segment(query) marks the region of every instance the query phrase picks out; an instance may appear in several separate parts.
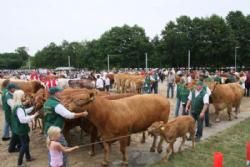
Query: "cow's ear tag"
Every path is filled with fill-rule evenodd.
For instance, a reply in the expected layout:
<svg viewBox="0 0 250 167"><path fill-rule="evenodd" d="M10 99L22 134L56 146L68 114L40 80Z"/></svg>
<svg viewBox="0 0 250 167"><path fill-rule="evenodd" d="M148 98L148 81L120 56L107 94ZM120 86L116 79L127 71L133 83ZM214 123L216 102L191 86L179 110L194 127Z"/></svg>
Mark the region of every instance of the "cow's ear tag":
<svg viewBox="0 0 250 167"><path fill-rule="evenodd" d="M166 129L165 128L164 126L160 128L162 131Z"/></svg>

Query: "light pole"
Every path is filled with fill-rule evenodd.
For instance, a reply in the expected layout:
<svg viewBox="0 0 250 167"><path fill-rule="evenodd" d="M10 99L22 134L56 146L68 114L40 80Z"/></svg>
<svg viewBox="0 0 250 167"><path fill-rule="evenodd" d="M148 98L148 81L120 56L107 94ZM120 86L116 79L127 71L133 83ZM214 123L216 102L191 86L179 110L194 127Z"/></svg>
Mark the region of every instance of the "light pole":
<svg viewBox="0 0 250 167"><path fill-rule="evenodd" d="M68 56L68 67L70 67L70 56Z"/></svg>
<svg viewBox="0 0 250 167"><path fill-rule="evenodd" d="M109 73L109 55L107 55L107 61L108 71Z"/></svg>
<svg viewBox="0 0 250 167"><path fill-rule="evenodd" d="M145 54L145 66L147 72L148 70L148 57L146 52Z"/></svg>
<svg viewBox="0 0 250 167"><path fill-rule="evenodd" d="M240 47L236 46L238 47L235 47L235 73L237 70L237 49Z"/></svg>
<svg viewBox="0 0 250 167"><path fill-rule="evenodd" d="M191 54L190 53L190 48L188 51L188 72L190 72L190 58Z"/></svg>
<svg viewBox="0 0 250 167"><path fill-rule="evenodd" d="M31 67L30 55L28 61L29 61L28 66L29 64L29 71Z"/></svg>

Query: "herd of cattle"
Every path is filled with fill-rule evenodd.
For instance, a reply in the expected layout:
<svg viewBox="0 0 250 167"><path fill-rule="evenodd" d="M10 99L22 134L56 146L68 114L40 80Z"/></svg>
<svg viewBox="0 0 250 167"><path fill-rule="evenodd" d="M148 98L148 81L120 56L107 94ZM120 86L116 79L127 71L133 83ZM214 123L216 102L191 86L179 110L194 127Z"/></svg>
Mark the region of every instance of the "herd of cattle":
<svg viewBox="0 0 250 167"><path fill-rule="evenodd" d="M79 125L86 133L90 134L91 142L99 141L103 141L104 155L103 165L108 165L111 142L120 141L120 150L122 154L122 161L124 165L128 165L127 147L130 143L130 135L134 133L143 132L142 138L142 142L145 142L145 131L149 129L149 132L154 138L150 151L154 152L156 147L157 136L162 136L157 148L158 152L162 151L162 143L164 139L170 144L167 153L166 160L173 150L173 144L178 136L183 138L179 151L186 140L186 133L189 133L193 141L194 148L194 134L195 122L188 116L182 116L168 122L170 113L170 103L168 99L160 95L148 94L139 94L145 79L141 76L122 74L118 74L110 78L114 81L115 88L122 94L113 94L99 91L90 86L91 80L86 84L84 80L82 85L88 85L90 89L83 88L77 83L71 83L72 89L68 83L62 87L66 88L61 92L60 97L61 103L72 112L79 112L88 111L89 114L87 118L81 118L73 120L65 120L65 125L63 131L67 141L70 143L69 130ZM229 120L231 120L231 113L233 108L235 108L235 118L239 112L240 105L244 92L239 83L219 84L211 82L206 84L211 89L210 102L214 105L217 118L219 122L219 110L227 109ZM39 111L41 115L40 118L43 118L42 111L43 105L49 95L43 84L37 81L9 80L25 92L30 105L35 106L35 111ZM95 151L94 144L92 144L90 155L95 155ZM0 79L1 86L4 79ZM122 138L119 136L127 136ZM182 122L181 124L177 122Z"/></svg>

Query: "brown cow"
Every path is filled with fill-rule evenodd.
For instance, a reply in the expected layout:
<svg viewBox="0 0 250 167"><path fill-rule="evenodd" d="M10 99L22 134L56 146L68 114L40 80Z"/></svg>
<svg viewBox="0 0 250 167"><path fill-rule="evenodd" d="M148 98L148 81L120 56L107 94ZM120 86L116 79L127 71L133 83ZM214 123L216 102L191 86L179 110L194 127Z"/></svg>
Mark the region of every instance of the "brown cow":
<svg viewBox="0 0 250 167"><path fill-rule="evenodd" d="M95 142L98 139L97 134L97 130L95 126L90 122L87 120L83 118L79 118L77 119L69 120L65 119L65 124L63 129L62 132L64 135L66 139L69 144L71 143L70 141L69 133L70 129L71 129L77 126L80 126L82 130L83 130L87 133L90 134L91 140L91 142ZM45 101L46 101L49 95L47 90L43 89L40 89L34 96L35 111L41 110ZM62 104L68 103L67 99L71 99L67 96L74 96L74 94L79 94L88 92L91 90L85 89L77 89L67 88L69 89L65 89L60 95L60 99L62 100ZM89 154L92 156L96 153L95 152L94 145L92 145L92 148ZM42 120L43 118L43 112L41 112L40 117ZM35 128L37 123L41 123L40 122L37 118L35 125ZM98 93L96 92L95 92L96 94Z"/></svg>
<svg viewBox="0 0 250 167"><path fill-rule="evenodd" d="M83 88L94 89L95 87L95 82L92 80L86 79L82 79L80 80L70 80L68 81L69 87L74 88Z"/></svg>
<svg viewBox="0 0 250 167"><path fill-rule="evenodd" d="M232 108L235 107L235 118L237 118L237 114L239 113L240 103L241 105L241 100L244 94L244 91L242 87L237 83L219 84L211 83L208 85L211 91L212 91L210 96L211 102L214 105L215 109L216 118L216 122L218 122L220 121L219 116L219 111L224 109L227 108L227 112L229 117L229 120L231 120L231 116Z"/></svg>
<svg viewBox="0 0 250 167"><path fill-rule="evenodd" d="M10 83L14 83L18 88L23 90L26 94L32 94L36 93L39 89L44 88L45 88L43 84L39 81L33 81L17 80L10 80ZM2 83L5 80L1 80Z"/></svg>
<svg viewBox="0 0 250 167"><path fill-rule="evenodd" d="M186 134L189 133L192 140L192 148L194 149L195 128L195 120L190 116L180 116L170 121L169 122L164 124L164 122L156 122L152 124L148 131L150 133L148 134L156 135L160 135L162 139L164 139L167 143L170 143L166 151L167 154L166 155L163 159L164 160L168 160L169 156L173 153L174 153L174 149L173 147L175 142L178 137L181 137L182 139L181 145L179 147L178 151L181 152L181 149L185 142L186 138ZM164 140L161 140L161 141L158 146L158 151L159 153L162 152L162 141Z"/></svg>
<svg viewBox="0 0 250 167"><path fill-rule="evenodd" d="M161 96L157 95L138 95L122 99L116 100L108 100L102 97L96 96L92 93L87 94L83 94L74 96L72 102L67 107L72 111L82 109L81 111L86 110L89 112L88 118L97 128L101 136L104 141L104 158L103 165L108 165L109 159L109 155L111 143L118 140L120 143L120 149L122 153L123 157L123 164L126 165L128 164L128 160L126 148L128 144L128 136L133 133L136 133L144 131L154 122L158 121L162 121L167 122L168 120L170 109L170 105L169 101L165 98ZM127 137L119 138L122 136L126 136Z"/></svg>
<svg viewBox="0 0 250 167"><path fill-rule="evenodd" d="M65 125L63 131L63 133L67 141L70 143L69 130L77 126L80 126L82 130L91 135L90 136L91 142L95 142L95 141L99 140L98 135L98 133L96 127L88 120L84 118L80 118L76 119L70 120L65 119ZM114 100L132 96L136 94L125 94L113 95L109 95L109 93L105 92L101 92L97 90L79 89L77 89L67 88L60 93L60 97L62 104L66 105L73 99L71 98L77 95L84 93L93 93L96 95L101 96L105 96L103 97L110 100ZM36 110L38 110L42 108L44 103L47 99L48 97L48 93L45 89L41 89L36 93L34 97ZM89 154L92 156L95 155L95 146L94 143L91 147L91 150Z"/></svg>

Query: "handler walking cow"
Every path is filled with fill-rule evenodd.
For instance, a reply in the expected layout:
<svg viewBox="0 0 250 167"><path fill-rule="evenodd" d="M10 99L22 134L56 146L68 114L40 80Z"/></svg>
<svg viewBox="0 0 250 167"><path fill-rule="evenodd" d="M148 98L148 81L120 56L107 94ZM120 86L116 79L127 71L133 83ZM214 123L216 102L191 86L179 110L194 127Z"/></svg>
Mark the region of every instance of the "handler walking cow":
<svg viewBox="0 0 250 167"><path fill-rule="evenodd" d="M63 129L64 123L64 118L68 119L72 119L77 118L84 117L88 115L88 112L85 111L80 113L73 113L68 110L61 104L59 98L58 100L59 92L63 90L58 87L53 87L49 89L49 91L50 95L44 105L44 115L45 113L44 119L45 129L44 127L44 131L46 135L48 130L51 126L55 126L60 128ZM67 167L68 166L67 157L64 153L63 158L63 167ZM62 135L59 142L64 146L67 146L67 143L63 135ZM50 154L49 156L49 162L50 160Z"/></svg>
<svg viewBox="0 0 250 167"><path fill-rule="evenodd" d="M203 132L203 124L205 112L207 112L208 107L209 103L209 97L207 93L203 88L203 83L202 81L198 81L196 84L196 86L195 90L191 91L188 97L188 102L186 108L186 112L190 111L189 110L190 104L191 106L191 113L193 117L197 122L196 143L197 142L199 142Z"/></svg>

